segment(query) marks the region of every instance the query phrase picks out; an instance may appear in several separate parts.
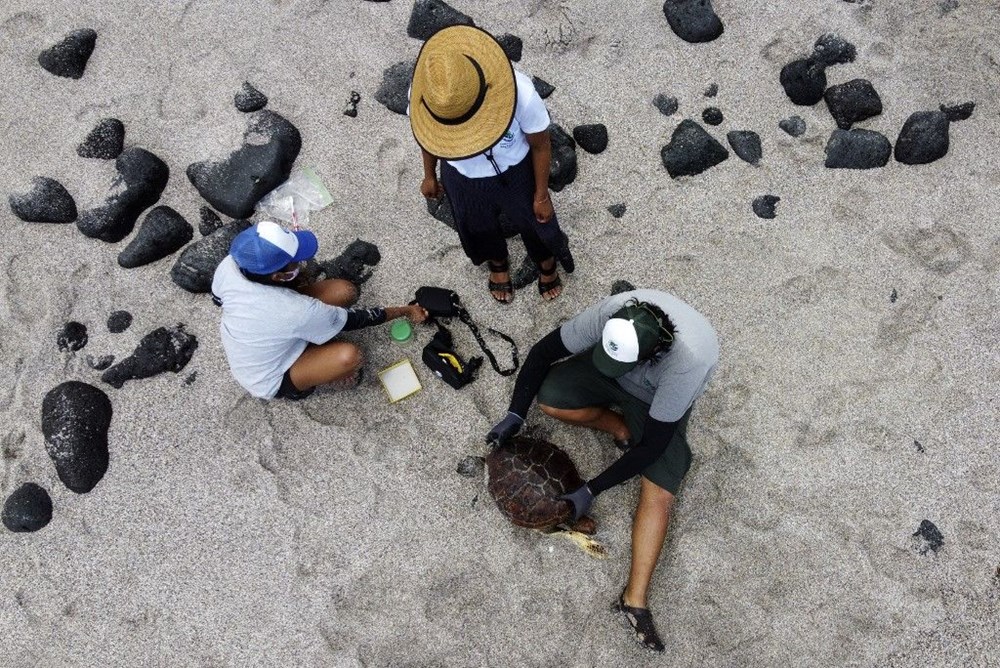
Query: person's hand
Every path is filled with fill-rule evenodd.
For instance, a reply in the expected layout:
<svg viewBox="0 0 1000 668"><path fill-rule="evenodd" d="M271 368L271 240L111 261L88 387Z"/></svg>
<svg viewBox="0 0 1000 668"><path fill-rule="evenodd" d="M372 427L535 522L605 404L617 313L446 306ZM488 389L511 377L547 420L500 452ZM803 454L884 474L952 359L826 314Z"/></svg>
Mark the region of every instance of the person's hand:
<svg viewBox="0 0 1000 668"><path fill-rule="evenodd" d="M413 323L418 324L425 322L429 317L428 311L419 305L414 304L408 306L408 312L407 316Z"/></svg>
<svg viewBox="0 0 1000 668"><path fill-rule="evenodd" d="M533 202L533 208L536 219L539 223L546 223L550 221L554 214L554 209L550 197L547 192L543 198L535 198Z"/></svg>
<svg viewBox="0 0 1000 668"><path fill-rule="evenodd" d="M512 412L508 412L506 416L489 431L486 437L487 444L496 445L502 445L511 439L520 429L523 423L524 419Z"/></svg>
<svg viewBox="0 0 1000 668"><path fill-rule="evenodd" d="M444 191L436 176L428 176L423 179L420 188L421 194L428 199L438 199L443 195Z"/></svg>
<svg viewBox="0 0 1000 668"><path fill-rule="evenodd" d="M574 513L573 522L579 521L581 517L587 514L594 500L594 495L586 484L584 484L572 493L560 496L559 499L570 501L573 507Z"/></svg>

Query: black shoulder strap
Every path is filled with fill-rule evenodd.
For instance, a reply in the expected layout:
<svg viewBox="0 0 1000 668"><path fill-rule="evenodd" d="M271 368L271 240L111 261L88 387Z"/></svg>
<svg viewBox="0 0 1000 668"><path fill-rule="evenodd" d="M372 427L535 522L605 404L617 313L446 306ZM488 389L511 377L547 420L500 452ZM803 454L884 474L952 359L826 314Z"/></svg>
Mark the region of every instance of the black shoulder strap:
<svg viewBox="0 0 1000 668"><path fill-rule="evenodd" d="M509 376L513 374L518 370L519 366L518 350L515 341L509 336L493 328L487 328L488 332L502 338L510 344L513 368L507 369L501 369L493 353L488 347L480 332L478 327L474 322L464 306L459 303L456 298L456 304L460 320L467 325L474 336L479 346L490 362L495 371L502 376Z"/></svg>

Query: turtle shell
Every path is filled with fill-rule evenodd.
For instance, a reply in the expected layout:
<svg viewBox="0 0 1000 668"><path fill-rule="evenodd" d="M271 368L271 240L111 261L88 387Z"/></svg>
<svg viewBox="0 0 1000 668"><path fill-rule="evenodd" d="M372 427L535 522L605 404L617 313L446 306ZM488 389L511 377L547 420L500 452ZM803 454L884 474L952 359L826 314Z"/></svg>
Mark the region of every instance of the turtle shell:
<svg viewBox="0 0 1000 668"><path fill-rule="evenodd" d="M572 519L571 503L557 498L578 488L585 484L571 458L562 449L547 441L520 436L493 449L486 458L489 479L488 490L503 514L515 525L534 529L547 530Z"/></svg>

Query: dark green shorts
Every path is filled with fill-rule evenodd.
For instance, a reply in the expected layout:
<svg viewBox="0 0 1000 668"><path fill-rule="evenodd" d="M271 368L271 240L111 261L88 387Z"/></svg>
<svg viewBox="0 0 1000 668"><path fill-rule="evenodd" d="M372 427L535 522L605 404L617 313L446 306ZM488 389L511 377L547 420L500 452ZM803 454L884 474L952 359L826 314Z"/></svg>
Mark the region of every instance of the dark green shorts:
<svg viewBox="0 0 1000 668"><path fill-rule="evenodd" d="M590 350L554 365L546 377L537 395L537 402L554 408L570 410L597 406L618 408L629 430L634 443L638 443L642 437L645 421L649 413L650 405L633 396L620 387L616 381L600 373L592 364ZM676 495L684 476L690 467L691 453L686 437L686 427L691 411L690 407L680 421L678 428L663 454L642 472L643 476L660 487Z"/></svg>

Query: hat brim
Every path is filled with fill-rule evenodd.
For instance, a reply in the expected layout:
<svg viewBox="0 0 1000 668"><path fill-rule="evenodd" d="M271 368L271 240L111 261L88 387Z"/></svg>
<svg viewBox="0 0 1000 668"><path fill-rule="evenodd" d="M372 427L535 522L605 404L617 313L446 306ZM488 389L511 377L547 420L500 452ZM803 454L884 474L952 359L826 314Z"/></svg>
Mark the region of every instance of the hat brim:
<svg viewBox="0 0 1000 668"><path fill-rule="evenodd" d="M305 230L293 231L298 240L298 249L295 255L292 259L292 263L312 259L316 254L318 250L318 242L317 238L311 231Z"/></svg>
<svg viewBox="0 0 1000 668"><path fill-rule="evenodd" d="M503 49L491 34L477 27L461 25L443 28L429 38L422 47L415 64L410 94L410 119L411 129L418 144L427 152L442 159L457 160L468 158L483 152L498 142L511 124L516 104L516 87L512 65ZM437 53L452 53L456 51L474 59L481 69L487 87L481 105L473 115L463 122L445 124L436 119L423 103L424 92L432 85L423 66L426 59Z"/></svg>
<svg viewBox="0 0 1000 668"><path fill-rule="evenodd" d="M612 359L604 350L601 344L599 343L593 348L592 361L595 367L602 374L611 378L617 378L624 375L636 367L639 362L622 362Z"/></svg>

